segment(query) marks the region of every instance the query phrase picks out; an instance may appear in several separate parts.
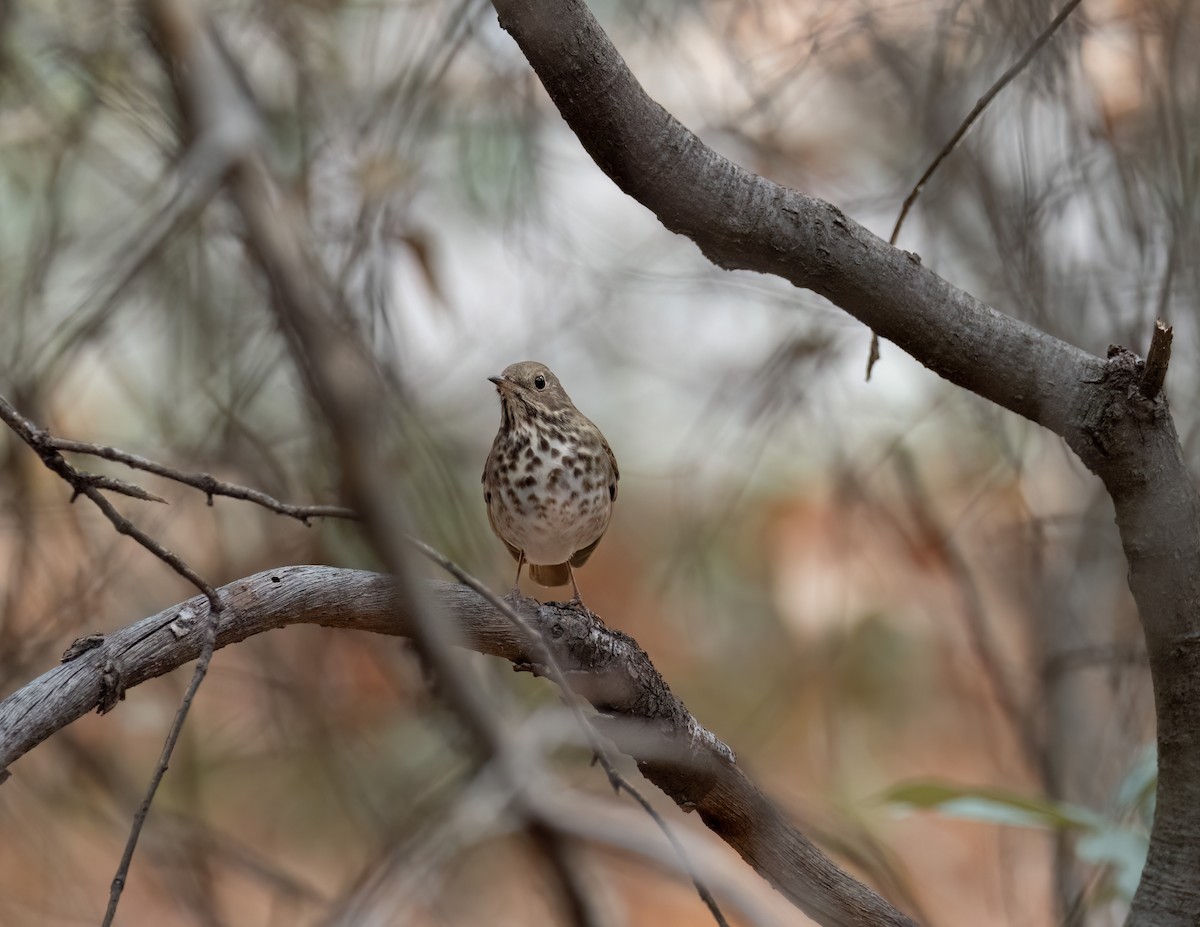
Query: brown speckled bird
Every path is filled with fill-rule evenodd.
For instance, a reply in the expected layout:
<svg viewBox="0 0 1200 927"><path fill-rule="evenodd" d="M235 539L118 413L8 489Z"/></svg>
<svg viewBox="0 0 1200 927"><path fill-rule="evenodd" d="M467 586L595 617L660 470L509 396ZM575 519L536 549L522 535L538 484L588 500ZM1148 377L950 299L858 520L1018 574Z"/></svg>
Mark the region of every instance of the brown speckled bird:
<svg viewBox="0 0 1200 927"><path fill-rule="evenodd" d="M488 378L497 388L501 406L501 423L485 465L482 480L490 524L517 562L516 590L522 565L529 562L531 579L544 586L573 585L573 602L582 602L572 568L583 565L599 543L609 523L620 473L613 452L598 427L577 410L555 375L544 364L528 361L509 365L501 375Z"/></svg>

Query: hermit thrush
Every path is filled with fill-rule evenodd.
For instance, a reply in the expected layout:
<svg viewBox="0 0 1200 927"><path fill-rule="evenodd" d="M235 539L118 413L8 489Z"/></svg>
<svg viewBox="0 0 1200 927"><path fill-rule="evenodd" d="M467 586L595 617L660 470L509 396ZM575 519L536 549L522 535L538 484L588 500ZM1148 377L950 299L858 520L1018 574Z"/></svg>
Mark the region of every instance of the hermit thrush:
<svg viewBox="0 0 1200 927"><path fill-rule="evenodd" d="M598 427L577 410L554 374L543 364L527 361L509 365L501 375L488 378L496 385L501 405L501 422L481 478L491 527L517 561L516 588L523 563L529 563L531 579L544 586L573 585L573 602L582 602L572 568L583 565L599 543L609 523L620 474L612 451Z"/></svg>

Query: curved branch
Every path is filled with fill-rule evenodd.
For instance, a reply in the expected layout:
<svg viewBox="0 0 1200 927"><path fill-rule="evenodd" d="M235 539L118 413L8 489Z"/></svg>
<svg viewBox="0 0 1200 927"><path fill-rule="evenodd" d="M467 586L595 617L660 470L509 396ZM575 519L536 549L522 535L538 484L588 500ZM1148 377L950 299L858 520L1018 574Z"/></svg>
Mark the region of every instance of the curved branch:
<svg viewBox="0 0 1200 927"><path fill-rule="evenodd" d="M573 689L599 710L595 721L618 748L634 757L641 772L685 810L693 810L769 882L817 922L830 927L873 925L912 927L913 922L839 868L814 846L738 767L732 751L691 716L631 636L607 628L597 618L565 606L523 599L509 600L538 631L567 674ZM208 601L200 595L103 637L83 639L69 649L64 662L0 702L0 770L91 709L108 704L114 686L124 691L196 658L201 651L200 629L208 613ZM407 636L414 620L391 578L376 573L319 566L289 566L243 578L217 590L223 605L216 646L221 648L271 629L303 623ZM425 588L430 606L454 625L462 646L531 668L526 638L485 600L465 587L431 580Z"/></svg>
<svg viewBox="0 0 1200 927"><path fill-rule="evenodd" d="M773 274L824 296L944 378L1067 437L1073 432L1079 393L1103 366L1103 360L997 311L923 267L918 256L891 246L830 204L765 179L717 154L647 95L582 0L562 0L551 5L529 0L493 0L502 27L514 37L571 129L600 168L626 193L651 210L667 228L693 240L709 260L724 269L743 269Z"/></svg>

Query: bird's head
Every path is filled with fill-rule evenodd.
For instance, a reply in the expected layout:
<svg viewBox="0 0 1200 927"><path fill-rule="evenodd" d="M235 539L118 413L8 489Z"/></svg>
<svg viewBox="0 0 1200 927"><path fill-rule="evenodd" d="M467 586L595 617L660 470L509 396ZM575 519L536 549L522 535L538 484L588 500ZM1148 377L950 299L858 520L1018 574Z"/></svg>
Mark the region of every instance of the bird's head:
<svg viewBox="0 0 1200 927"><path fill-rule="evenodd" d="M572 402L556 376L545 364L532 361L525 361L508 365L500 375L487 378L496 386L503 407L510 408L519 415L525 411L541 410L551 412L574 408Z"/></svg>

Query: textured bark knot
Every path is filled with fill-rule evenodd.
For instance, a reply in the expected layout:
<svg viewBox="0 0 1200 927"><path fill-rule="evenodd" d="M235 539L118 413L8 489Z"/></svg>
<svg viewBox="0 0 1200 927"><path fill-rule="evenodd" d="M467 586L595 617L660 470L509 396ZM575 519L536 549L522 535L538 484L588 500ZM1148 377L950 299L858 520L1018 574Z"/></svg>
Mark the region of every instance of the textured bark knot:
<svg viewBox="0 0 1200 927"><path fill-rule="evenodd" d="M195 625L197 617L197 612L191 606L184 606L179 612L173 621L169 624L168 628L178 640L188 635L193 629Z"/></svg>
<svg viewBox="0 0 1200 927"><path fill-rule="evenodd" d="M125 700L126 685L123 665L119 659L111 658L106 660L100 669L99 682L99 690L96 707L98 713L103 715L115 708L119 701Z"/></svg>
<svg viewBox="0 0 1200 927"><path fill-rule="evenodd" d="M64 663L72 661L84 653L102 645L105 639L104 635L100 633L94 633L83 637L77 638L64 652L61 657L60 662Z"/></svg>
<svg viewBox="0 0 1200 927"><path fill-rule="evenodd" d="M1119 376L1123 374L1136 379L1141 369L1142 361L1134 352L1120 345L1110 344L1108 348L1105 377L1106 381L1109 376Z"/></svg>
<svg viewBox="0 0 1200 927"><path fill-rule="evenodd" d="M1144 484L1147 473L1142 456L1148 436L1169 417L1165 400L1159 395L1147 399L1141 387L1146 363L1133 352L1119 345L1110 345L1098 377L1083 381L1090 387L1082 392L1077 431L1068 435L1068 441L1088 468L1104 479L1110 490Z"/></svg>

